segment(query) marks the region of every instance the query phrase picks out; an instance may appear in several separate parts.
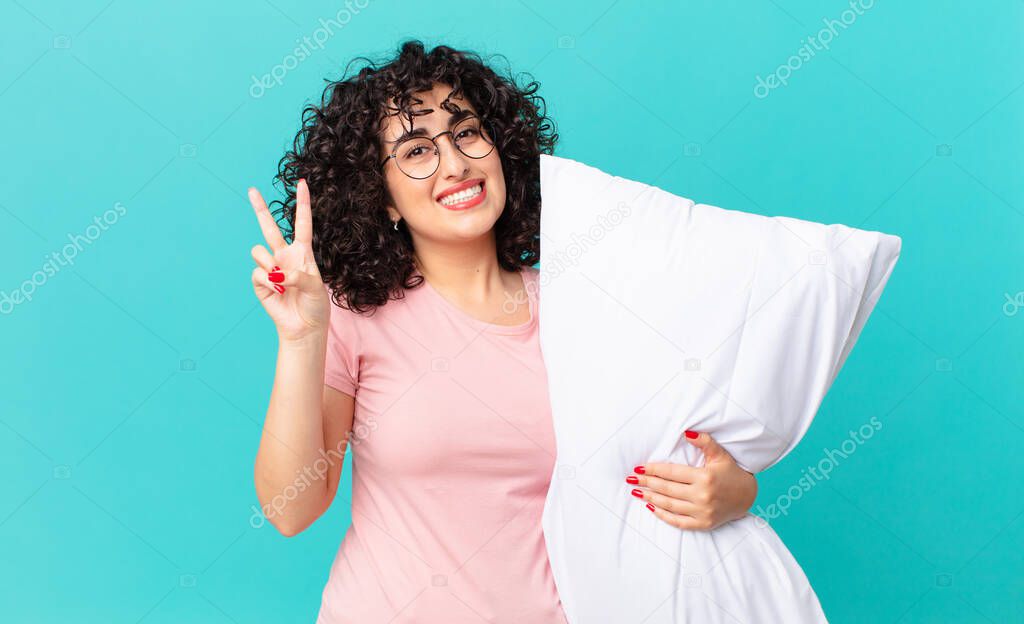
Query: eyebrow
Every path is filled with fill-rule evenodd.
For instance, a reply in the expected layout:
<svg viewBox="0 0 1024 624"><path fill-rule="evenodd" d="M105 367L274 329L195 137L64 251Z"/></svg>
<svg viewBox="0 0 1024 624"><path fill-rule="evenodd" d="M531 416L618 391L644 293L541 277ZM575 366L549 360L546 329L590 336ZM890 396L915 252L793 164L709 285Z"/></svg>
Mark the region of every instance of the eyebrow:
<svg viewBox="0 0 1024 624"><path fill-rule="evenodd" d="M387 140L386 143L393 145L410 138L425 136L431 136L426 127L421 127L411 130L407 130L395 140ZM449 129L467 117L475 115L475 113L467 109L462 109L458 112L453 114L449 117L448 124Z"/></svg>

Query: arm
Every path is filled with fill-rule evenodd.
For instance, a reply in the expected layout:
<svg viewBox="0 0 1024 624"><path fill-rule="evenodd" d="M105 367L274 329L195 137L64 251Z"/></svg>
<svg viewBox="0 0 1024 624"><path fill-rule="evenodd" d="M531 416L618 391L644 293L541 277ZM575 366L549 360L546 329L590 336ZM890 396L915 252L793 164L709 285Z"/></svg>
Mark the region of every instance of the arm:
<svg viewBox="0 0 1024 624"><path fill-rule="evenodd" d="M328 509L337 491L347 443L347 434L352 428L355 398L323 384L324 352L322 343L296 344L282 342L279 347L274 385L254 468L255 489L264 515L285 536L294 536L307 528Z"/></svg>
<svg viewBox="0 0 1024 624"><path fill-rule="evenodd" d="M328 508L337 488L345 445L344 435L352 426L353 398L324 385L324 377L330 302L315 262L311 246L312 219L308 187L302 179L296 187L296 206L293 243L287 244L258 191L250 189L249 196L270 251L260 245L253 247L252 254L258 265L252 273L254 291L278 331L279 344L275 377L254 469L255 489L264 514L283 535L292 536L305 529Z"/></svg>
<svg viewBox="0 0 1024 624"><path fill-rule="evenodd" d="M626 477L626 482L634 486L633 495L646 501L648 508L662 520L681 529L696 530L711 530L727 522L743 517L755 501L757 494L757 481L754 475L737 465L729 453L708 434L687 432L687 440L705 453L705 466L699 467L670 463L651 463L636 467L637 474Z"/></svg>

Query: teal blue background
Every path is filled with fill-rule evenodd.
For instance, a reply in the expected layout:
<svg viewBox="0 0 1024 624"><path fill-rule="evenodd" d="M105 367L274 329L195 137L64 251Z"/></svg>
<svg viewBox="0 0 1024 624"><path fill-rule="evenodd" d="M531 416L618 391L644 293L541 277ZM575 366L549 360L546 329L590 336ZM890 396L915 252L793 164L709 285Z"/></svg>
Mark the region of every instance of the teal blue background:
<svg viewBox="0 0 1024 624"><path fill-rule="evenodd" d="M252 184L276 198L269 180L299 124L300 112L353 56L389 54L407 36L506 56L514 69L536 76L562 137L557 153L703 202L740 210L846 224L901 235L903 254L882 299L802 445L782 464L761 475L758 505L770 506L855 428L876 416L883 427L773 522L814 586L832 622L1007 622L1024 614L1021 381L1024 317L1003 305L1024 289L1024 2L878 2L764 99L753 95L757 77L771 73L848 5L838 1L557 2L398 3L374 0L259 98L250 93L253 77L268 73L343 5L324 2L20 2L0 3L0 133L4 138L0 224L6 253L0 291L9 296L103 212L122 205L125 214L0 320L3 354L0 406L0 620L7 622L310 622L349 516L347 479L328 514L292 540L251 524L252 467L273 375L276 334L251 292L249 247L262 240L244 192Z"/></svg>

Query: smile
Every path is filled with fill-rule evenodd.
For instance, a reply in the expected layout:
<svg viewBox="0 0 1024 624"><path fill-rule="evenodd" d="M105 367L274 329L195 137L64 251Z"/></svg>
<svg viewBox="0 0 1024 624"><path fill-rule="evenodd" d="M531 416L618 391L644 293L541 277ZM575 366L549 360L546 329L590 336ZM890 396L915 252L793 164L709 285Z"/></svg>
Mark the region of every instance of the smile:
<svg viewBox="0 0 1024 624"><path fill-rule="evenodd" d="M445 196L439 200L442 205L451 209L465 209L479 204L485 196L484 183L482 182L474 186Z"/></svg>

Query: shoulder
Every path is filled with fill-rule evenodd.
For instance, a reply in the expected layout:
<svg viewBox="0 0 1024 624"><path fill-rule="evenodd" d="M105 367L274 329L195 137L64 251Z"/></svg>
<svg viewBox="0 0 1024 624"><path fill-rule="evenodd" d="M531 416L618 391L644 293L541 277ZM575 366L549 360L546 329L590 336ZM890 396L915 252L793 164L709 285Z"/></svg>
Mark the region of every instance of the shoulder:
<svg viewBox="0 0 1024 624"><path fill-rule="evenodd" d="M539 300L540 288L540 270L531 266L523 266L521 269L521 273L523 277L524 285L528 292L532 295L534 299Z"/></svg>
<svg viewBox="0 0 1024 624"><path fill-rule="evenodd" d="M374 307L364 311L357 311L347 307L347 301L343 300L344 306L334 301L333 296L330 301L331 309L329 323L332 329L337 326L343 331L357 331L367 336L375 332L383 331L397 321L409 315L415 315L414 309L424 304L423 300L424 296L422 286L403 290L399 296L390 299L382 305ZM329 298L332 292L328 288Z"/></svg>
<svg viewBox="0 0 1024 624"><path fill-rule="evenodd" d="M341 342L353 347L358 346L360 333L359 327L363 322L363 315L341 305L331 297L331 292L328 288L330 311L328 322L328 334L331 339Z"/></svg>

